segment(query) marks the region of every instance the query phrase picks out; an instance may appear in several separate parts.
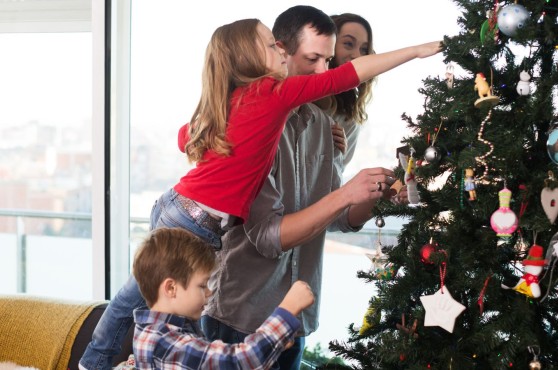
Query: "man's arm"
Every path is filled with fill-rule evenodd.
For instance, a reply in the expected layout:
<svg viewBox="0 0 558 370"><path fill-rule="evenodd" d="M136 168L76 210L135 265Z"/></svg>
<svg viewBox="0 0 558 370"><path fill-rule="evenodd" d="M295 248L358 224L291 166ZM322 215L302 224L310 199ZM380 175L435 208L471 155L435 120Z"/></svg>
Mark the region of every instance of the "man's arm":
<svg viewBox="0 0 558 370"><path fill-rule="evenodd" d="M384 191L388 190L386 183L392 183L394 176L393 171L383 168L362 169L356 176L344 185L310 206L300 211L286 215L282 218L280 226L280 235L281 249L285 251L312 239L324 230L333 222L344 209L350 206L349 215L350 225L359 226L372 216L370 212L373 205L378 199L385 196ZM382 189L378 191L379 183L381 183Z"/></svg>

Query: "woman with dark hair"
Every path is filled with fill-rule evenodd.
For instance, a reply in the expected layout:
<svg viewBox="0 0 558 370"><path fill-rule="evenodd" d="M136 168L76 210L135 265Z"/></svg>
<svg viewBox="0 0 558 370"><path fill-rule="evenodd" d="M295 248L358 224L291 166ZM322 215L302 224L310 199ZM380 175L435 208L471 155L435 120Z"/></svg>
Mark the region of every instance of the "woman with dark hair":
<svg viewBox="0 0 558 370"><path fill-rule="evenodd" d="M377 80L374 78L361 83L358 87L321 100L318 105L334 118L338 125L332 129L339 148L345 151L343 165L347 165L353 157L361 125L369 119L365 108L372 98L372 84ZM373 47L373 36L371 27L368 21L361 16L351 13L345 13L331 16L337 28L337 35L334 58L330 61L329 68L332 69L363 55L375 54Z"/></svg>

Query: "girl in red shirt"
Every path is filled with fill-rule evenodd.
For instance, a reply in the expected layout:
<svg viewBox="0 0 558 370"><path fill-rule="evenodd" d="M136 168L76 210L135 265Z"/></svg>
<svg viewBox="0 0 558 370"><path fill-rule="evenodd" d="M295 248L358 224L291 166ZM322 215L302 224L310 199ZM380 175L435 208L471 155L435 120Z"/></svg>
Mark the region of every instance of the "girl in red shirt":
<svg viewBox="0 0 558 370"><path fill-rule="evenodd" d="M289 114L294 108L332 94L336 94L357 87L360 83L410 60L434 55L442 49L440 41L405 48L383 54L367 55L353 60L337 68L316 75L296 75L288 78L284 52L276 43L271 30L256 19L245 19L222 26L215 31L207 48L204 68L202 77L203 85L201 97L190 124L183 127L179 135L179 146L197 166L191 170L156 202L151 219L153 228L164 226L187 228L220 250L220 237L233 225L242 224L247 217L251 206L271 168L283 128ZM373 191L377 179L368 184ZM332 35L336 31L332 22Z"/></svg>

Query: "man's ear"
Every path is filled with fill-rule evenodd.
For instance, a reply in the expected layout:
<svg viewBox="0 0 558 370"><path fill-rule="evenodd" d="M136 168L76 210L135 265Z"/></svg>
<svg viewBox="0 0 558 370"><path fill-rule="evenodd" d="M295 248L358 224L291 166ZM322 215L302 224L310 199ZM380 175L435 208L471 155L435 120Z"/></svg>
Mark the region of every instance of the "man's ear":
<svg viewBox="0 0 558 370"><path fill-rule="evenodd" d="M170 278L166 278L163 282L162 285L163 289L162 289L164 294L169 298L176 298L177 284L178 284L174 279Z"/></svg>

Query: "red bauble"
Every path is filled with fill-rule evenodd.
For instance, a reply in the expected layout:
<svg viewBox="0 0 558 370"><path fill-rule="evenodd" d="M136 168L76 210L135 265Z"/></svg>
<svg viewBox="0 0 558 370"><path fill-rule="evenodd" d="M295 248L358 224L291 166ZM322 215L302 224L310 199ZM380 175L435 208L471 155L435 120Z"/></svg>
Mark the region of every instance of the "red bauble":
<svg viewBox="0 0 558 370"><path fill-rule="evenodd" d="M422 262L426 264L430 264L434 263L430 260L432 253L436 252L437 246L433 244L429 243L424 245L423 245L420 250L421 263Z"/></svg>

